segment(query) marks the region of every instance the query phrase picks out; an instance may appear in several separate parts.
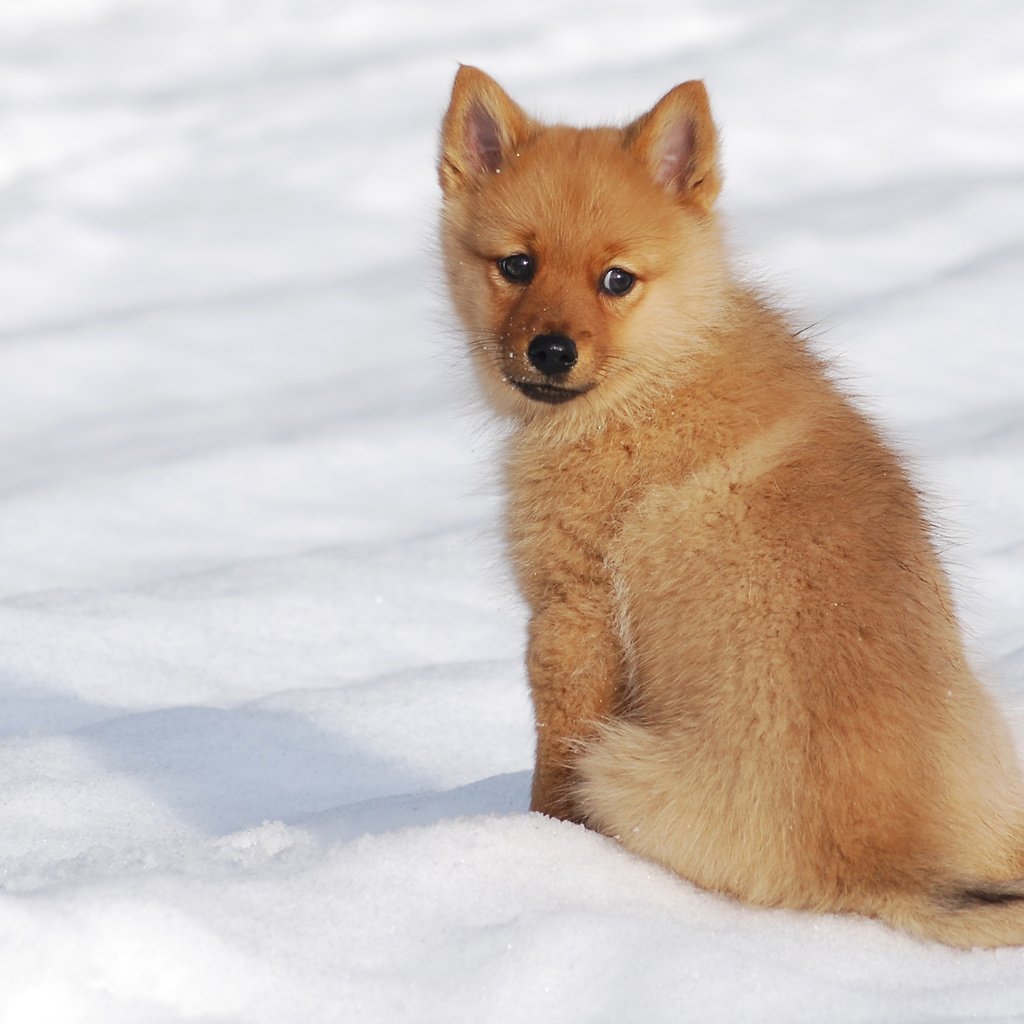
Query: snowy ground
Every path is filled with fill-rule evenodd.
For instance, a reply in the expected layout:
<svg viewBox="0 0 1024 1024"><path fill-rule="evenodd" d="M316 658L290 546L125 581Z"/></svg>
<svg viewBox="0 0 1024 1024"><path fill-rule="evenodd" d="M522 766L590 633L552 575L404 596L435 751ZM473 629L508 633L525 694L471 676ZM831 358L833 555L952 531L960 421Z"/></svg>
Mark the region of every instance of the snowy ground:
<svg viewBox="0 0 1024 1024"><path fill-rule="evenodd" d="M1024 355L1019 317L1024 251L1024 7L1016 0L910 2L790 0L516 3L199 0L4 0L0 17L0 1020L7 1022L564 1022L1024 1020L1024 951L960 953L920 944L868 921L755 911L697 891L584 830L526 814L532 734L522 669L523 610L508 585L495 538L494 435L470 394L439 289L433 238L435 135L457 60L480 64L536 113L587 122L635 115L682 78L705 76L724 135L728 208L742 267L788 301L904 448L931 494L974 648L1024 744Z"/></svg>

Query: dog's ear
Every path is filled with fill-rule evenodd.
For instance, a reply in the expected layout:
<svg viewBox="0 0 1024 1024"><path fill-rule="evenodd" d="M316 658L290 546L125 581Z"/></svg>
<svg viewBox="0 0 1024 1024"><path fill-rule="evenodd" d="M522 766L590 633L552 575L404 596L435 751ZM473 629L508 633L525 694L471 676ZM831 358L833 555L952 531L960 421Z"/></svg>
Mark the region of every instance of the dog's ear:
<svg viewBox="0 0 1024 1024"><path fill-rule="evenodd" d="M721 177L718 165L718 141L706 90L701 81L689 81L674 87L652 109L625 128L625 143L648 167L655 180L685 201L691 201L706 212L710 210L721 188Z"/></svg>
<svg viewBox="0 0 1024 1024"><path fill-rule="evenodd" d="M481 175L499 172L532 131L533 123L495 81L477 68L461 65L455 79L450 104L442 125L439 175L442 189L446 195L459 191Z"/></svg>

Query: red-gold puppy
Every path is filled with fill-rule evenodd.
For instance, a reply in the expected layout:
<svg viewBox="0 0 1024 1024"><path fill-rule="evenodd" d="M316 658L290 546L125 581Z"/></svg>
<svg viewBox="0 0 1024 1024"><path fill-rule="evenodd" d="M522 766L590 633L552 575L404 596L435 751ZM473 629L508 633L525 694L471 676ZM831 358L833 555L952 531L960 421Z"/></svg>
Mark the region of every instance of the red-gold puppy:
<svg viewBox="0 0 1024 1024"><path fill-rule="evenodd" d="M519 584L531 610L528 669L538 731L532 809L588 825L700 885L759 905L866 914L921 936L962 947L1024 944L1024 790L1007 729L966 660L947 585L917 499L899 460L830 380L823 366L777 312L733 278L715 211L721 183L716 132L703 84L686 81L623 129L546 126L526 115L488 75L465 66L458 73L442 130L443 252L450 288L482 385L498 412L515 423L507 449L508 542Z"/></svg>

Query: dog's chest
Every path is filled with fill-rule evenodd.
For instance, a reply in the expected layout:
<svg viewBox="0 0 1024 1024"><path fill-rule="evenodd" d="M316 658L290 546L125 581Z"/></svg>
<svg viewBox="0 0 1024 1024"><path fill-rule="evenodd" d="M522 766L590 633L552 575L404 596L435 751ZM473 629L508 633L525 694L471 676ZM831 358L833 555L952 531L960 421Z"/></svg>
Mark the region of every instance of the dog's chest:
<svg viewBox="0 0 1024 1024"><path fill-rule="evenodd" d="M514 443L507 466L507 523L510 551L523 591L529 600L542 599L547 591L568 581L608 584L608 561L624 522L653 477L661 476L645 455L643 440L635 434L605 432L570 446L553 449Z"/></svg>

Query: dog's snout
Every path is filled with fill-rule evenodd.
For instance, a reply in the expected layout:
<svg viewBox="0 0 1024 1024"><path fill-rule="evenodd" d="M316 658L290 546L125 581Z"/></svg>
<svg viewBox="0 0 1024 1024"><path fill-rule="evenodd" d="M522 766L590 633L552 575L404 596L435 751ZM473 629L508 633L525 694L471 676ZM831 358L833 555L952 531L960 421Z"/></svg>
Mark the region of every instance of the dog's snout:
<svg viewBox="0 0 1024 1024"><path fill-rule="evenodd" d="M558 334L538 334L530 341L527 351L527 357L531 365L546 376L551 377L562 375L568 372L577 362L577 350L574 341L566 335Z"/></svg>

